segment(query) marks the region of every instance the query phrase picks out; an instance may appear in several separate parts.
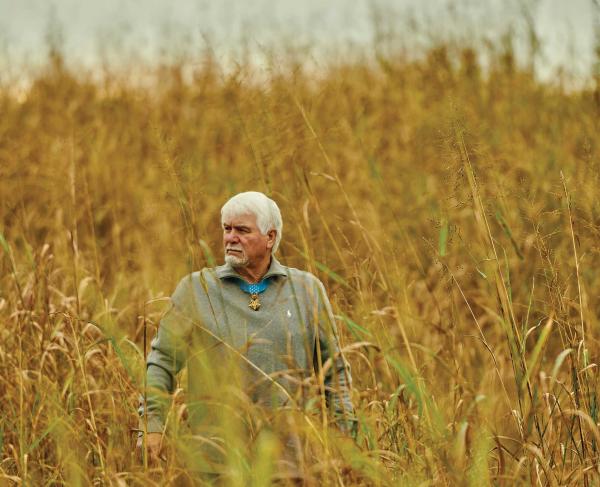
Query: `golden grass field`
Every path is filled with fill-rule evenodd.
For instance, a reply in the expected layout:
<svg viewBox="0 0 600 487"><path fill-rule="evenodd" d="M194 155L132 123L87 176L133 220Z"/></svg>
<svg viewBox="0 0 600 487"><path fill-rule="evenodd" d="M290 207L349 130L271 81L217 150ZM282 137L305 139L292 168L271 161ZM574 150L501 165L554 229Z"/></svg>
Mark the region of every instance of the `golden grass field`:
<svg viewBox="0 0 600 487"><path fill-rule="evenodd" d="M0 485L156 485L184 483L187 476L175 452L186 407L181 390L172 409L166 462L160 470L146 467L136 458L137 398L143 387L144 356L170 294L182 275L222 260L219 207L233 194L247 190L264 191L278 202L285 218L280 258L285 264L313 271L326 284L336 315L343 345L354 374L353 398L361 425L356 442L341 438L314 416L299 414L296 426L304 435L303 481L306 485L599 486L598 370L600 219L600 96L597 87L573 89L559 79L543 84L516 63L509 48L494 48L488 70L481 69L476 49L439 46L417 61L391 56L365 61L331 63L319 73L308 73L297 59L271 65L267 80L257 81L246 64L226 74L210 55L197 61L191 77L184 62L154 67L147 83L131 82L126 73L107 70L94 79L66 67L56 52L26 90L0 87L0 393ZM222 417L229 470L221 485L271 485L274 461L283 453L276 434L262 427L269 421L238 397L235 401L242 422L252 423L254 433L242 441Z"/></svg>

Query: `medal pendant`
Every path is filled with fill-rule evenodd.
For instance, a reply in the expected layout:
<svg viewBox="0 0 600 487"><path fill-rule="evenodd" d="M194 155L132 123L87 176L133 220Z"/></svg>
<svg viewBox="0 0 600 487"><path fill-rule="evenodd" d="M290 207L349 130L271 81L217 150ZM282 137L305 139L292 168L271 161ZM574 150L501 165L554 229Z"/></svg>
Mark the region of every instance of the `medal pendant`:
<svg viewBox="0 0 600 487"><path fill-rule="evenodd" d="M256 293L252 293L250 302L248 306L255 311L257 311L260 307L261 305L258 298L259 298L258 294Z"/></svg>

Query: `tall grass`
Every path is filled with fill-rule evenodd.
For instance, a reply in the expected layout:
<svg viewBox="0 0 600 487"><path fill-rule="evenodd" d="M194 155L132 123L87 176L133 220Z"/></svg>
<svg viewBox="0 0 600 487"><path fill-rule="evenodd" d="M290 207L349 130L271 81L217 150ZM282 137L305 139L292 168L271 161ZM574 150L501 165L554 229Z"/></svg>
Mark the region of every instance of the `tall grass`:
<svg viewBox="0 0 600 487"><path fill-rule="evenodd" d="M267 82L254 81L250 65L226 75L209 55L188 78L184 62L154 68L151 86L139 86L108 69L100 80L91 80L68 69L56 54L21 97L7 85L0 90L0 245L0 346L0 445L2 482L26 485L149 485L190 480L179 459L189 442L185 426L185 391L179 388L169 415L168 460L161 470L147 468L136 459L137 397L143 386L144 354L175 284L183 274L220 261L219 208L235 191L264 190L279 202L285 219L280 259L289 265L313 271L326 283L338 320L342 344L353 369L355 403L361 428L355 443L324 427L314 410L279 416L247 401L241 393L207 380L206 396L222 401L213 422L219 433L204 439L225 454L229 471L221 482L228 485L268 485L277 476L276 460L285 455L281 434L297 431L302 439L301 477L307 485L598 485L598 323L600 207L597 190L600 183L598 98L591 89L567 90L561 83L543 84L516 64L511 49L497 49L486 72L480 67L478 50L440 45L419 61L380 56L375 63L331 63L324 73L308 74L297 60L274 66Z"/></svg>

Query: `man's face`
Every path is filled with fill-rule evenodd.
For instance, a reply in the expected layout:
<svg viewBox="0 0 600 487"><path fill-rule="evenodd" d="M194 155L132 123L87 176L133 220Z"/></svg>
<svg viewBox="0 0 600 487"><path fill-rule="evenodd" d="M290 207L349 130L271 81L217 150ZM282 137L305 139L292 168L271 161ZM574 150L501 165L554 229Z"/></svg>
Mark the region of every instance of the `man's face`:
<svg viewBox="0 0 600 487"><path fill-rule="evenodd" d="M234 267L242 267L251 266L263 260L270 254L273 240L269 235L263 235L260 231L256 223L256 216L253 214L247 214L226 219L223 223L223 239L225 255L225 261Z"/></svg>

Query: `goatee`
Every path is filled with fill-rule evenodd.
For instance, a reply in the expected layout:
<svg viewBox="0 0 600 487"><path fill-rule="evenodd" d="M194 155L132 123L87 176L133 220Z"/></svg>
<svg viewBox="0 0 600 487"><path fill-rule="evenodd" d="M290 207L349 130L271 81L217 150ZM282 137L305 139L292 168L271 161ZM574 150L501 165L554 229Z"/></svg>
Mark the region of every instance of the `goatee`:
<svg viewBox="0 0 600 487"><path fill-rule="evenodd" d="M225 262L231 266L235 268L238 267L243 267L247 265L248 261L247 257L243 256L239 256L226 254L225 257Z"/></svg>

